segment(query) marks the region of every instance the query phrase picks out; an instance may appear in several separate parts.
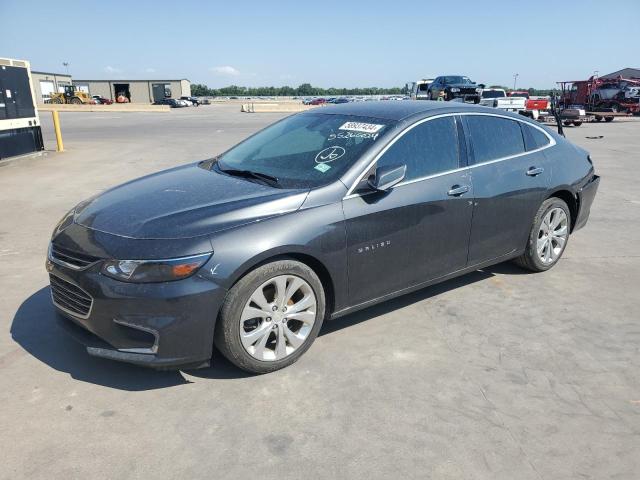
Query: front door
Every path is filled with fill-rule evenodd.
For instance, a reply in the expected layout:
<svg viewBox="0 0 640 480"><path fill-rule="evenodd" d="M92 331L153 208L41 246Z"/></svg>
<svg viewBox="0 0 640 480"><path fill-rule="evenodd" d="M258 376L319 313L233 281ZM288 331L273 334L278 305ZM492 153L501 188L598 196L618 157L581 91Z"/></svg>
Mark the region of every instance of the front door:
<svg viewBox="0 0 640 480"><path fill-rule="evenodd" d="M388 192L371 192L361 191L342 200L347 228L349 286L350 305L357 305L447 274L465 267L468 253L468 243L472 211L472 186L468 170L461 165L457 124L454 116L444 116L419 122L401 134L391 146L377 161L377 167L407 165L406 179Z"/></svg>

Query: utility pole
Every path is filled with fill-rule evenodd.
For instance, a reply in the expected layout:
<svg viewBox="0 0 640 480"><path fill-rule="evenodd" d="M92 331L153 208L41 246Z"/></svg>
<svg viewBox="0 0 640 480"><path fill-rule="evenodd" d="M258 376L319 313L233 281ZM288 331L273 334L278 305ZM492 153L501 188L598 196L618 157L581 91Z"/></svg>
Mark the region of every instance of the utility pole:
<svg viewBox="0 0 640 480"><path fill-rule="evenodd" d="M518 73L515 73L513 77L514 77L514 81L513 88L514 92L516 89L517 79L519 75Z"/></svg>
<svg viewBox="0 0 640 480"><path fill-rule="evenodd" d="M68 76L69 74L69 63L67 62L62 62L62 65L66 68L66 72Z"/></svg>

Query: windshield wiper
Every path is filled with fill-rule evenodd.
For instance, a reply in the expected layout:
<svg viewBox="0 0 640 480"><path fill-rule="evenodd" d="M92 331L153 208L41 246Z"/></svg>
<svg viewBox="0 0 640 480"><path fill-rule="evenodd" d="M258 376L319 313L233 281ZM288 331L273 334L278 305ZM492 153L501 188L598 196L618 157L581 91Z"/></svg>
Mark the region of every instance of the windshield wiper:
<svg viewBox="0 0 640 480"><path fill-rule="evenodd" d="M262 181L267 183L270 185L278 185L279 181L277 177L267 174L260 172L250 170L242 169L237 169L222 167L219 161L217 164L219 169L224 173L235 176L238 176L246 178L250 178Z"/></svg>

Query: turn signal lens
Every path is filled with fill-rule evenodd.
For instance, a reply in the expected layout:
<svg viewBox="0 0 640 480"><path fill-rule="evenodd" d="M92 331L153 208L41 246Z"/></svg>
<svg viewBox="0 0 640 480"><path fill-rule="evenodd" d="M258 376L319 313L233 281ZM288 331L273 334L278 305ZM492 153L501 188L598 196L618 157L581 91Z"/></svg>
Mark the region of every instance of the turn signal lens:
<svg viewBox="0 0 640 480"><path fill-rule="evenodd" d="M112 278L123 281L137 283L144 283L165 282L179 280L191 276L208 261L212 253L204 254L173 259L159 260L110 260L105 262L102 268L102 273Z"/></svg>
<svg viewBox="0 0 640 480"><path fill-rule="evenodd" d="M181 264L173 266L172 270L174 275L177 277L185 277L190 275L196 271L199 268L200 264L196 263L191 263L187 264Z"/></svg>

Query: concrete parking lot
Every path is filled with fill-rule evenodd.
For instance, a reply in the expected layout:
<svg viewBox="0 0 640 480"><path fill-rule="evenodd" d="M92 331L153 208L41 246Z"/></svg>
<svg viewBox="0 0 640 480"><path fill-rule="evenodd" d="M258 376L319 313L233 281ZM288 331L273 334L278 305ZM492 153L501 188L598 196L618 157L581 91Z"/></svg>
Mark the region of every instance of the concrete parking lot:
<svg viewBox="0 0 640 480"><path fill-rule="evenodd" d="M49 114L42 114L47 154L0 166L0 325L0 426L0 478L316 478L550 479L636 479L640 477L640 132L640 118L566 128L569 139L590 150L602 182L587 226L572 236L562 261L549 272L531 275L507 263L486 269L325 324L312 349L294 366L266 376L248 376L218 356L210 369L181 372L159 372L92 358L55 325L44 262L49 235L58 218L79 201L116 184L161 169L213 156L283 114L240 114L238 105L213 105L161 113L61 113L66 152L57 154Z"/></svg>

